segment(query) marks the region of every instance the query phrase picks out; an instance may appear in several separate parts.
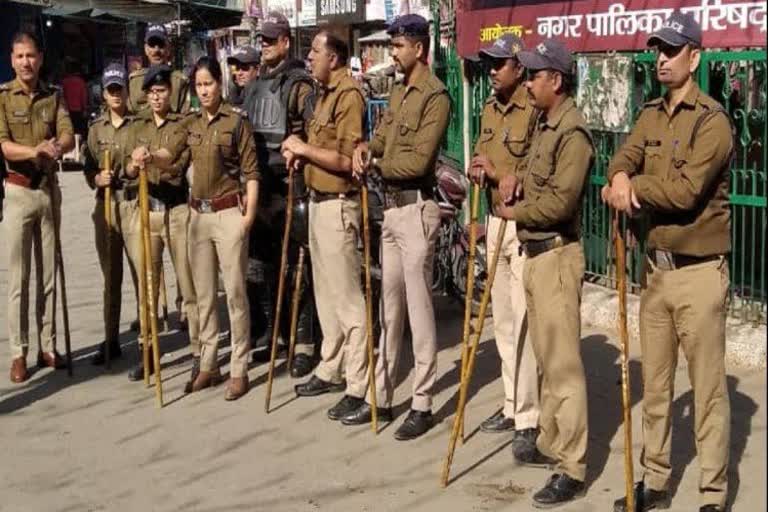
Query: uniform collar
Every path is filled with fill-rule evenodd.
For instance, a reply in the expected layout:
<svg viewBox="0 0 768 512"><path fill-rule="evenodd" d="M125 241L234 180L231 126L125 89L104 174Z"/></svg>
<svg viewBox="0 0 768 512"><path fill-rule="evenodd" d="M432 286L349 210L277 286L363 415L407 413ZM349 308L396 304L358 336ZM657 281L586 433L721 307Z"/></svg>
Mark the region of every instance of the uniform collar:
<svg viewBox="0 0 768 512"><path fill-rule="evenodd" d="M323 87L327 90L331 91L335 90L340 84L344 77L348 76L348 68L345 66L332 71L331 72L328 84Z"/></svg>
<svg viewBox="0 0 768 512"><path fill-rule="evenodd" d="M221 116L230 116L233 112L230 106L222 99L220 103L219 107L215 114L209 120L204 108L201 107L200 114L209 124L214 121Z"/></svg>
<svg viewBox="0 0 768 512"><path fill-rule="evenodd" d="M101 114L95 121L103 125L111 125L111 113L109 109L105 108ZM121 128L129 122L135 118L127 112L123 117L123 121L117 128Z"/></svg>
<svg viewBox="0 0 768 512"><path fill-rule="evenodd" d="M418 89L421 91L423 90L423 86L426 81L430 75L430 70L428 65L423 64L421 65L417 65L410 77L410 79L407 85L407 89L414 88Z"/></svg>
<svg viewBox="0 0 768 512"><path fill-rule="evenodd" d="M36 88L31 92L36 93L40 93L44 94L50 92L50 86L43 81L42 80L38 80ZM25 93L21 83L18 78L14 78L11 88L11 92L14 94L23 94Z"/></svg>
<svg viewBox="0 0 768 512"><path fill-rule="evenodd" d="M692 86L680 102L677 109L684 108L694 109L698 101L699 97L701 93L700 89L697 83L693 81ZM659 103L659 105L667 111L668 111L668 95L667 93Z"/></svg>
<svg viewBox="0 0 768 512"><path fill-rule="evenodd" d="M498 96L494 95L494 106L501 112L505 114L512 110L514 108L525 109L528 103L528 97L526 88L521 84L519 84L506 104L500 103Z"/></svg>
<svg viewBox="0 0 768 512"><path fill-rule="evenodd" d="M554 112L550 112L546 119L546 123L551 129L556 129L559 124L566 113L570 110L575 107L575 103L572 97L568 96Z"/></svg>

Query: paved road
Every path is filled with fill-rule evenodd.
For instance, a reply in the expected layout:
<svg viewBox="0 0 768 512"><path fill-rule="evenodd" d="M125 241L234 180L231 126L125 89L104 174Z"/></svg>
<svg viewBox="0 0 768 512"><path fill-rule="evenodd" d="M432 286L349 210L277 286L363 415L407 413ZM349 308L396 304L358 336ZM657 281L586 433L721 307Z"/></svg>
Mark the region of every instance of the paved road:
<svg viewBox="0 0 768 512"><path fill-rule="evenodd" d="M344 427L325 418L325 411L341 396L295 399L292 389L295 382L282 372L275 383L272 414L263 413L265 366L255 366L249 374L256 387L234 404L223 401L223 386L185 397L182 390L191 364L181 335L171 330L161 339L168 352L163 358L163 374L167 405L162 411L156 408L153 391L127 381L125 373L135 355L133 336L127 329L135 304L129 286L124 287L123 342L127 356L108 373L89 365L88 358L101 338L101 279L93 246L91 194L78 173L66 173L62 178L65 201L63 230L76 374L72 380L63 372L39 371L24 385L12 385L7 381L8 358L5 306L0 309L0 511L207 511L450 512L530 510L530 494L548 477L545 471L518 467L511 457L509 436L476 433L477 424L501 406L502 394L497 353L488 328L483 335L467 418L468 443L457 449L450 486L443 490L438 482L456 404L461 309L446 299L437 300L441 346L435 409L438 425L422 439L408 443L396 442L391 435L407 411L410 377L405 359L401 384L396 394L396 424L384 428L377 438L365 427ZM585 326L582 352L588 373L590 405L589 490L587 497L561 510L578 511L610 511L613 499L624 491L618 351L614 334ZM733 406L731 496L736 511L766 510L765 373L729 368L729 384ZM674 511L696 510L698 470L692 428L692 396L688 389L686 368L682 364L676 379L674 454ZM640 445L639 362L634 349L630 369L635 391L633 408L636 454ZM7 256L2 246L0 260L0 301L6 301ZM173 280L168 278L170 298L175 296Z"/></svg>

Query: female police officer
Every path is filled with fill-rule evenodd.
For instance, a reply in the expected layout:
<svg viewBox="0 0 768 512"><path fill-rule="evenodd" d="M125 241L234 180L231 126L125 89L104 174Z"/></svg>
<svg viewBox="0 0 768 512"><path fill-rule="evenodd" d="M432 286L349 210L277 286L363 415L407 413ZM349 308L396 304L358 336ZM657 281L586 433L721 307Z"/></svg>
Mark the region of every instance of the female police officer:
<svg viewBox="0 0 768 512"><path fill-rule="evenodd" d="M230 377L225 396L226 400L235 400L248 392L247 358L250 347L250 316L245 286L248 234L256 215L259 173L251 125L243 115L222 100L222 81L221 70L216 60L204 57L198 61L193 70L192 78L201 106L200 111L189 117L187 142L191 150L193 168L189 236L189 253L198 304L201 350L200 371L190 387L190 391L197 391L215 384L220 378L217 360L219 329L216 305L218 282L217 268L221 266L226 293L231 329L231 345ZM241 198L242 180L246 181L246 195L244 203Z"/></svg>

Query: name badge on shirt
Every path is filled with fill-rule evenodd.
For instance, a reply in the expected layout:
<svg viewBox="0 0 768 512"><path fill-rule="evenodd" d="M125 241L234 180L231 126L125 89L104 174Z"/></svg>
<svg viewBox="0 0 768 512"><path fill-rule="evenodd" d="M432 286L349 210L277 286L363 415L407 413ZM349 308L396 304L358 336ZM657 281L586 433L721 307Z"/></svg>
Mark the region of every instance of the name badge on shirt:
<svg viewBox="0 0 768 512"><path fill-rule="evenodd" d="M662 144L663 143L659 140L646 140L645 142L645 146L648 147L660 147Z"/></svg>

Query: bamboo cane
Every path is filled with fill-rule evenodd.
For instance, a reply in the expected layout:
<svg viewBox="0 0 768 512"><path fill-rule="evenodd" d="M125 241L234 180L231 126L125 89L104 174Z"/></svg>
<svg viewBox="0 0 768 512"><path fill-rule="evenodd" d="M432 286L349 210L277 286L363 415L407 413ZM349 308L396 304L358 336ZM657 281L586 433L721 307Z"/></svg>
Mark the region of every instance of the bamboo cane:
<svg viewBox="0 0 768 512"><path fill-rule="evenodd" d="M165 277L164 266L161 262L159 277L158 278L159 283L160 299L160 307L162 312L163 324L166 329L168 325L168 313L167 294ZM166 226L168 225L166 222Z"/></svg>
<svg viewBox="0 0 768 512"><path fill-rule="evenodd" d="M279 331L286 272L288 247L292 220L293 200L293 169L288 169L288 188L286 206L286 216L282 244L277 296L272 337L272 342L265 403L265 412L269 414L270 410L271 395L273 383Z"/></svg>
<svg viewBox="0 0 768 512"><path fill-rule="evenodd" d="M626 250L621 231L621 225L619 219L619 212L614 212L613 227L615 239L617 274L617 288L619 299L619 329L621 345L622 404L623 408L624 436L624 461L626 496L626 510L631 512L635 511L633 456L632 451L632 430L630 388L628 369L629 351L629 339L627 326L626 283Z"/></svg>
<svg viewBox="0 0 768 512"><path fill-rule="evenodd" d="M68 303L67 299L63 252L61 243L60 230L59 205L60 201L56 199L56 185L51 185L51 207L54 226L55 260L54 288L56 288L56 276L61 285L61 291L62 313L64 327L65 349L65 354L67 369L67 373L69 377L73 377L73 370L71 346L71 334L69 322Z"/></svg>
<svg viewBox="0 0 768 512"><path fill-rule="evenodd" d="M371 427L374 434L378 434L378 425L377 404L375 380L375 362L373 332L373 314L372 293L370 265L371 259L371 249L368 192L367 184L364 180L361 187L362 215L363 219L364 255L365 290L366 310L366 329L369 383L369 390L371 402L371 412L372 418Z"/></svg>
<svg viewBox="0 0 768 512"><path fill-rule="evenodd" d="M473 183L472 190L469 232L469 251L467 263L467 273L465 291L465 305L462 342L461 377L462 381L466 373L469 344L471 330L472 302L474 294L474 275L476 254L477 236L477 226L479 211L480 185L477 183ZM463 443L464 439L463 417L460 427L460 442Z"/></svg>
<svg viewBox="0 0 768 512"><path fill-rule="evenodd" d="M112 302L111 297L113 284L112 281L112 184L104 188L104 212L106 232L105 242L106 248L106 259L105 288L106 294L105 303L107 331L109 331L112 320ZM107 338L112 334L108 332L105 341L104 356L105 354L105 369L110 369L111 365L111 340ZM112 173L111 153L108 148L103 154L104 171Z"/></svg>
<svg viewBox="0 0 768 512"><path fill-rule="evenodd" d="M496 250L493 255L488 277L484 289L479 311L478 326L470 349L468 353L466 371L462 377L460 385L459 401L449 444L449 448L443 468L441 482L443 487L447 486L452 461L456 444L463 422L469 384L473 373L476 354L483 328L486 310L490 299L490 294L497 268L507 224L507 219L502 219L496 241Z"/></svg>
<svg viewBox="0 0 768 512"><path fill-rule="evenodd" d="M302 285L304 261L305 257L305 250L303 246L299 247L298 265L295 273L291 315L290 337L288 359L288 366L289 372L292 368L298 323L300 297Z"/></svg>
<svg viewBox="0 0 768 512"><path fill-rule="evenodd" d="M143 168L139 173L139 179L141 207L141 229L143 244L144 266L146 270L145 287L146 304L145 309L145 317L148 317L151 337L151 349L153 360L156 395L158 402L158 407L163 408L162 378L161 380L156 306L154 297L155 287L151 246L147 172ZM148 363L147 345L149 340L144 338L144 362ZM145 364L145 377L148 373L148 365Z"/></svg>

